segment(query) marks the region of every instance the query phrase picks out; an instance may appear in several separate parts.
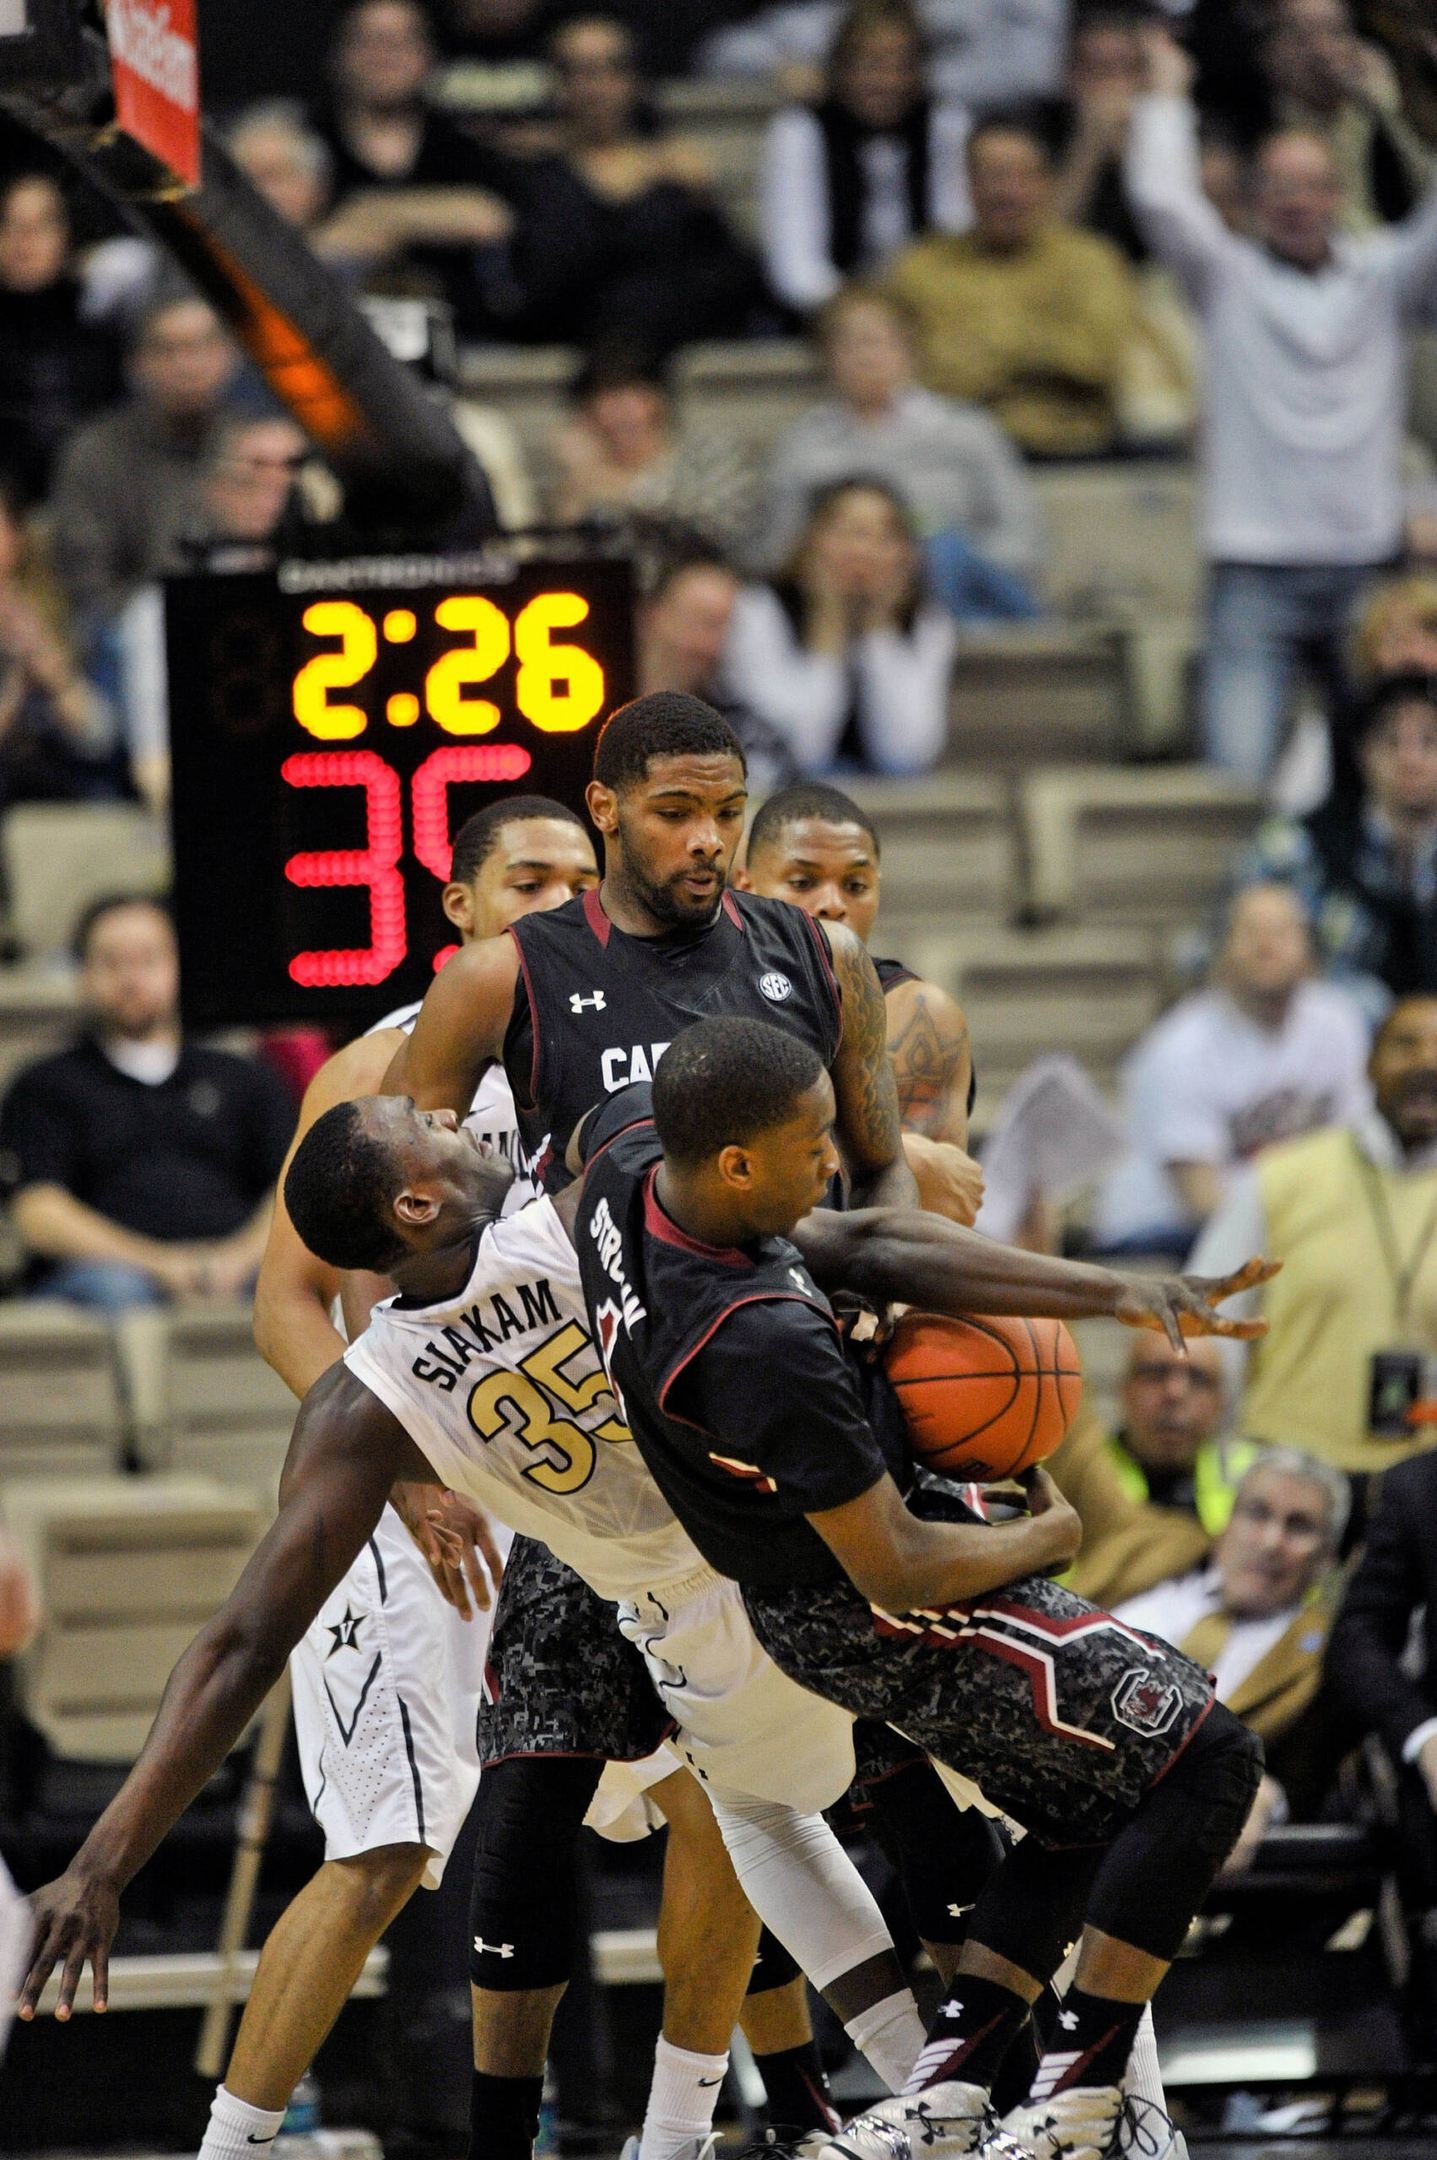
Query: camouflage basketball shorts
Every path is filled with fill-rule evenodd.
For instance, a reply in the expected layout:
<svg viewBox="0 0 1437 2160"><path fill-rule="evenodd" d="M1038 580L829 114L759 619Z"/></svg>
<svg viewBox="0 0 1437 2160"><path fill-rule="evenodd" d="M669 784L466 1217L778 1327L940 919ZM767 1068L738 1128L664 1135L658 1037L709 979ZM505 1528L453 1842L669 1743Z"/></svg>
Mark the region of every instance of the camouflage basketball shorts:
<svg viewBox="0 0 1437 2160"><path fill-rule="evenodd" d="M619 1632L614 1604L604 1601L540 1542L516 1536L501 1585L477 1725L479 1762L486 1765L516 1756L553 1755L590 1757L608 1761L637 1761L651 1754L674 1727L650 1680L642 1656Z"/></svg>

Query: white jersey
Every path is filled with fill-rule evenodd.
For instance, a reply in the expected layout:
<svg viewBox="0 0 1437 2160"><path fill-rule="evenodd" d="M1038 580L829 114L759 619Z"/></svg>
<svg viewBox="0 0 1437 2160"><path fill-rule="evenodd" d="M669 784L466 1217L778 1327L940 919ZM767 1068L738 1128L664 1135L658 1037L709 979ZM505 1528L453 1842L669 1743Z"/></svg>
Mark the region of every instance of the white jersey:
<svg viewBox="0 0 1437 2160"><path fill-rule="evenodd" d="M662 1497L619 1413L590 1334L575 1251L549 1199L541 1198L482 1232L469 1279L458 1296L421 1306L396 1297L376 1306L368 1327L344 1354L349 1368L397 1417L447 1486L470 1494L518 1531L539 1539L605 1599L619 1600L638 1587L687 1576L700 1564L695 1548Z"/></svg>
<svg viewBox="0 0 1437 2160"><path fill-rule="evenodd" d="M520 1139L511 1088L502 1063L496 1060L487 1067L481 1077L463 1125L497 1153L502 1153L515 1169L515 1178L501 1212L509 1217L540 1194ZM393 1028L410 1035L422 1006L417 1002L394 1010L365 1031L369 1035Z"/></svg>

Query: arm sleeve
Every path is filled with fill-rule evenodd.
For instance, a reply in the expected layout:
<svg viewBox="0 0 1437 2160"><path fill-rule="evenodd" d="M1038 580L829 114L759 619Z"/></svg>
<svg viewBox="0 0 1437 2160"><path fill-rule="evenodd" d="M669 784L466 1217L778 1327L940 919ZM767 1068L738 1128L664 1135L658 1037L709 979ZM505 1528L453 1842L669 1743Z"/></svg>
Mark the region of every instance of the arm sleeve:
<svg viewBox="0 0 1437 2160"><path fill-rule="evenodd" d="M1362 1558L1349 1585L1330 1638L1327 1661L1329 1679L1337 1697L1366 1730L1376 1730L1395 1759L1401 1761L1409 1735L1432 1717L1432 1705L1398 1666L1414 1609L1429 1599L1434 1586L1424 1580L1414 1530L1418 1517L1411 1480L1388 1475Z"/></svg>
<svg viewBox="0 0 1437 2160"><path fill-rule="evenodd" d="M955 625L946 611L925 606L906 635L895 630L871 631L860 643L857 656L860 687L860 709L865 750L877 770L895 775L925 771L935 764L946 743L948 690L956 639Z"/></svg>
<svg viewBox="0 0 1437 2160"><path fill-rule="evenodd" d="M1214 275L1234 254L1238 244L1202 190L1195 109L1186 99L1146 96L1135 100L1125 162L1125 182L1132 207L1146 238L1199 304L1207 295Z"/></svg>
<svg viewBox="0 0 1437 2160"><path fill-rule="evenodd" d="M31 1068L17 1076L0 1112L0 1147L4 1161L4 1181L10 1193L34 1184L54 1184L74 1193L79 1164L78 1135L67 1105L39 1068Z"/></svg>
<svg viewBox="0 0 1437 2160"><path fill-rule="evenodd" d="M766 260L771 286L787 304L806 312L819 307L838 290L843 281L830 256L830 219L822 139L817 123L808 111L793 109L775 114L765 138L761 178L762 219Z"/></svg>
<svg viewBox="0 0 1437 2160"><path fill-rule="evenodd" d="M807 1514L840 1506L870 1490L885 1473L885 1461L865 1418L857 1387L845 1363L831 1322L802 1299L760 1299L733 1309L688 1365L670 1396L682 1416L688 1403L703 1402L702 1423L738 1461L757 1466L782 1495Z"/></svg>

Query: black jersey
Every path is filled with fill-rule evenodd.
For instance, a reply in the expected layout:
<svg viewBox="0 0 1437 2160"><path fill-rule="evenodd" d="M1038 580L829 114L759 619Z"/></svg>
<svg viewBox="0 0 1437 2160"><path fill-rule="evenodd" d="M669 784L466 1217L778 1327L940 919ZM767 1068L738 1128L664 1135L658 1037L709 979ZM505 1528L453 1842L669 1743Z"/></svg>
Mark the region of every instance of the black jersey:
<svg viewBox="0 0 1437 2160"><path fill-rule="evenodd" d="M594 1122L576 1233L586 1305L610 1378L643 1457L679 1520L712 1566L742 1583L769 1588L829 1581L843 1570L804 1516L857 1499L888 1470L905 1477L901 1414L870 1414L858 1372L848 1363L829 1303L810 1278L798 1249L785 1238L764 1238L742 1249L714 1248L692 1239L666 1216L653 1187L661 1152L651 1120L605 1135L625 1114L617 1103Z"/></svg>
<svg viewBox="0 0 1437 2160"><path fill-rule="evenodd" d="M523 1145L545 1190L556 1191L568 1181L563 1159L575 1125L594 1105L632 1083L647 1081L664 1050L682 1029L708 1017L730 1015L766 1020L809 1042L828 1068L837 1052L842 1032L841 1000L824 933L802 910L778 901L727 891L712 923L651 938L631 936L612 924L593 890L555 910L526 916L509 927L519 951L520 977L503 1049Z"/></svg>

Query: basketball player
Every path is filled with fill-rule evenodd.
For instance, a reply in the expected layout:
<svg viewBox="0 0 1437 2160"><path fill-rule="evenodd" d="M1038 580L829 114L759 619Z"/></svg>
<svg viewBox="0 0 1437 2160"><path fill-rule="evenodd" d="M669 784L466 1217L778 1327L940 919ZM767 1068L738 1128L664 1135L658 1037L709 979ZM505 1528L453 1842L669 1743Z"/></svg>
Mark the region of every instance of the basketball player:
<svg viewBox="0 0 1437 2160"><path fill-rule="evenodd" d="M139 1762L64 1877L35 1896L39 1935L20 2014L29 2017L56 1961L64 1961L58 2014L67 2016L86 1960L94 1963L96 2003L104 2005L106 1959L123 1887L232 1746L298 1639L375 1528L395 1479L442 1477L489 1497L488 1478L505 1486L504 1513L594 1572L596 1590L658 1577L694 1557L627 1439L606 1437L615 1409L581 1321L577 1262L556 1210L575 1211L576 1192L494 1223L509 1172L481 1153L450 1112L418 1113L406 1102L382 1099L337 1105L305 1137L286 1180L290 1215L335 1266L380 1266L397 1277L404 1293L315 1385L302 1408L283 1483L279 1516L226 1605L181 1660ZM701 1567L697 1595L673 1603L704 1648L694 1687L670 1673L668 1692L687 1722L685 1748L702 1767L730 1762L742 1790L791 1792L811 1806L843 1789L852 1765L840 1739L848 1723L813 1695L793 1690L756 1647L734 1596ZM868 1286L936 1306L1051 1303L1176 1326L1175 1312L1214 1326L1203 1286L1122 1278L1008 1250L916 1213L839 1218L840 1252L869 1255ZM844 1856L810 1837L808 1869L821 1895L805 1901L796 1944L817 1974L836 1952L832 1895ZM530 1888L536 1926L552 1913L544 1865L532 1867ZM519 1413L485 1441L485 1403L501 1394ZM432 1454L421 1455L384 1396L396 1399ZM530 1478L539 1451L561 1474L544 1484ZM854 1972L851 1916L845 1960L830 1971ZM891 1950L875 1915L876 1956Z"/></svg>
<svg viewBox="0 0 1437 2160"><path fill-rule="evenodd" d="M904 1151L926 1209L971 1225L982 1196L982 1172L966 1151L974 1082L967 1023L960 1005L938 985L919 978L899 960L873 958L887 1009L887 1047L895 1073L904 1132ZM844 925L868 947L878 912L881 888L880 846L873 823L847 795L826 783L804 782L769 795L756 813L735 883L739 889L796 904L821 922Z"/></svg>
<svg viewBox="0 0 1437 2160"><path fill-rule="evenodd" d="M712 1567L740 1582L757 1637L788 1675L862 1717L888 1719L1029 1829L978 1900L957 1974L904 2096L880 2104L839 2133L830 2160L903 2160L979 2151L993 2135L989 2088L1080 1920L1085 1920L1077 1975L1026 2102L1007 2126L1038 2160L1104 2160L1120 2145L1124 2070L1143 2011L1246 1819L1261 1770L1261 1745L1214 1699L1211 1679L1173 1649L1100 1613L1046 1578L1075 1553L1081 1532L1044 1471L1031 1474L1031 1516L1001 1526L919 1519L899 1495L904 1463L882 1418L870 1421L809 1264L824 1276L853 1234L841 1215L808 1215L836 1169L831 1084L812 1050L762 1023L699 1023L674 1044L653 1082L653 1122L634 1124L631 1106L607 1105L593 1120L577 1232L587 1305L617 1398L659 1485ZM711 1795L749 1896L777 1933L785 1920L747 1859L765 1812ZM681 1662L689 1640L680 1627L655 1629L653 1654ZM850 1250L843 1279L866 1287Z"/></svg>

